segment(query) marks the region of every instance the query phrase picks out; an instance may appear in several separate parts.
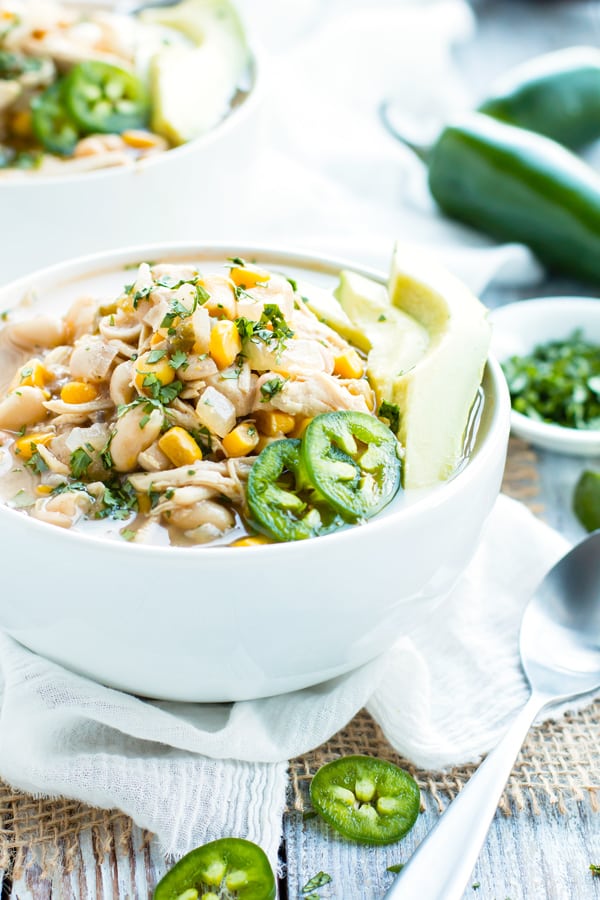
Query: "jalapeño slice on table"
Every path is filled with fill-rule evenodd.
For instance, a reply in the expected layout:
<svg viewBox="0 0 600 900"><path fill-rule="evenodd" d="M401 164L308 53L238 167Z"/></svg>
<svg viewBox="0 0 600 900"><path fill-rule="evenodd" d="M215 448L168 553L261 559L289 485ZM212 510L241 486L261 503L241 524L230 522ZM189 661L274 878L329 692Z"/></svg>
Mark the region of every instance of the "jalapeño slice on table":
<svg viewBox="0 0 600 900"><path fill-rule="evenodd" d="M393 499L400 486L400 473L399 444L391 430L378 419L366 413L347 411L339 411L316 416L307 428L302 441L302 459L307 476L314 486L339 513L352 520L368 518L376 514Z"/></svg>
<svg viewBox="0 0 600 900"><path fill-rule="evenodd" d="M145 89L140 79L128 71L102 61L86 61L74 66L64 80L64 98L68 111L84 132L91 133L120 133L126 130L140 128L147 124L149 113L149 100Z"/></svg>
<svg viewBox="0 0 600 900"><path fill-rule="evenodd" d="M223 900L231 898L242 900L275 900L276 894L275 878L266 855L258 845L240 838L224 838L209 843L192 851L186 855L169 870L154 889L153 900Z"/></svg>
<svg viewBox="0 0 600 900"><path fill-rule="evenodd" d="M322 499L304 477L301 456L301 441L296 439L282 439L269 444L260 454L250 471L247 490L247 502L251 515L259 529L280 541L296 541L328 533L346 524L327 503Z"/></svg>
<svg viewBox="0 0 600 900"><path fill-rule="evenodd" d="M61 82L57 82L49 87L40 95L34 98L31 103L32 119L32 129L35 136L45 149L53 153L66 156L71 155L80 137L80 129L69 113L64 103L63 86Z"/></svg>
<svg viewBox="0 0 600 900"><path fill-rule="evenodd" d="M385 844L399 841L413 826L420 810L420 791L415 781L408 773L389 762L366 756L348 756L322 766L313 777L310 788L311 801L315 810L344 837L364 843Z"/></svg>

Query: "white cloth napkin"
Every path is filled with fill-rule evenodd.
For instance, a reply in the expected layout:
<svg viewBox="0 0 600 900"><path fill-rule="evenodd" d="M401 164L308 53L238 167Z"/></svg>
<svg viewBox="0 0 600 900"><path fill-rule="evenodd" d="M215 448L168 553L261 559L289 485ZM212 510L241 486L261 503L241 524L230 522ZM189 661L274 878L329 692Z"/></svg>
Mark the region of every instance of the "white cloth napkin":
<svg viewBox="0 0 600 900"><path fill-rule="evenodd" d="M492 515L481 548L462 581L428 626L405 636L388 655L343 678L287 696L230 705L192 705L146 702L94 684L32 654L7 637L0 637L0 659L3 681L0 733L0 776L16 787L36 794L69 796L105 808L118 807L158 836L165 851L176 855L222 835L242 835L261 844L275 863L279 841L286 782L286 760L324 742L366 704L396 748L419 765L437 767L474 759L494 743L508 718L525 698L525 687L517 664L516 637L521 608L536 582L565 549L565 542L516 503L501 497ZM439 220L426 197L422 167L381 129L376 108L383 96L403 95L414 114L436 115L462 101L465 93L450 58L451 44L472 34L473 20L466 4L458 0L376 3L354 0L297 0L274 8L270 0L246 0L256 29L274 52L270 95L266 110L264 153L248 176L250 204L239 203L232 226L255 241L276 239L339 254L357 262L386 266L395 237L433 245L476 290L507 266L513 279L536 274L523 248L493 246Z"/></svg>

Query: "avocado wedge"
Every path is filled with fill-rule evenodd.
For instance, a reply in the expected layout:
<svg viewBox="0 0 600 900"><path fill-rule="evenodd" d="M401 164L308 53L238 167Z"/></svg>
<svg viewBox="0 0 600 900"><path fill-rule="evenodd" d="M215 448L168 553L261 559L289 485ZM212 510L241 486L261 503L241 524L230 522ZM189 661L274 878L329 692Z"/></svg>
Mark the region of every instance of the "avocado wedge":
<svg viewBox="0 0 600 900"><path fill-rule="evenodd" d="M368 342L368 376L377 395L378 406L385 401L396 405L400 413L398 436L405 449L403 486L413 488L430 486L449 477L462 457L465 431L481 379L489 347L491 332L486 309L459 280L418 252L397 247L394 253L388 289L353 272L342 272L336 295L342 309L353 325L360 328Z"/></svg>
<svg viewBox="0 0 600 900"><path fill-rule="evenodd" d="M150 86L153 108L152 129L177 145L201 136L215 126L227 113L249 65L249 52L240 18L229 0L183 0L175 6L148 9L140 14L141 21L177 30L191 41L191 46L166 46L156 53L150 64Z"/></svg>

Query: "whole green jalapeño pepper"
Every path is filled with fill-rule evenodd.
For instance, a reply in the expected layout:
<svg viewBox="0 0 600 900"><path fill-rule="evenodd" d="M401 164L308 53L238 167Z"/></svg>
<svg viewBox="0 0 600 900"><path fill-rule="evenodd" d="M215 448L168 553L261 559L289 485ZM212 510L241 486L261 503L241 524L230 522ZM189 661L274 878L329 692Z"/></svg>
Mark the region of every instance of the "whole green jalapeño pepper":
<svg viewBox="0 0 600 900"><path fill-rule="evenodd" d="M554 141L526 130L498 122L486 115L474 113L466 116L445 128L432 149L429 158L429 185L432 195L445 213L498 239L525 243L549 269L598 283L600 279L600 178L586 165Z"/></svg>
<svg viewBox="0 0 600 900"><path fill-rule="evenodd" d="M204 845L188 853L171 868L156 886L152 900L224 900L229 897L241 900L275 900L276 894L275 878L265 853L258 845L240 838L223 838Z"/></svg>
<svg viewBox="0 0 600 900"><path fill-rule="evenodd" d="M292 541L305 539L329 533L345 524L325 500L316 493L305 477L300 450L301 440L285 439L270 443L260 454L249 474L247 490L247 502L251 516L259 529L279 541Z"/></svg>
<svg viewBox="0 0 600 900"><path fill-rule="evenodd" d="M531 130L551 138L572 149L577 149L600 138L600 49L593 47L571 47L538 57L515 68L502 77L485 101L479 106L479 110L501 121Z"/></svg>

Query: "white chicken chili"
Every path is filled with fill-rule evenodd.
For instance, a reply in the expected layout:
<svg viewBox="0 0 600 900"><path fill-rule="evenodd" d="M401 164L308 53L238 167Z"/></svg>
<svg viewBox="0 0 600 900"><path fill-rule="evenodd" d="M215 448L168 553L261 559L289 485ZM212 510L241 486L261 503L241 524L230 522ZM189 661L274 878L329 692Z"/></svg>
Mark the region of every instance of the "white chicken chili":
<svg viewBox="0 0 600 900"><path fill-rule="evenodd" d="M220 272L201 271L193 265L140 264L135 276L114 301L99 303L88 295L76 301L63 318L41 317L7 323L0 332L0 341L20 360L0 401L0 496L7 504L45 522L64 527L88 527L99 521L114 520L125 539L191 545L210 543L255 543L315 536L369 517L393 496L399 485L401 447L389 428L377 416L377 399L368 377L366 355L311 310L309 298L301 295L294 280L236 257ZM292 475L298 454L318 445L321 460L332 454L326 467L308 458L294 485ZM278 508L288 526L272 521L264 508ZM247 484L254 465L257 471L249 493ZM390 403L380 414L394 418Z"/></svg>
<svg viewBox="0 0 600 900"><path fill-rule="evenodd" d="M148 9L135 16L47 0L0 0L0 181L37 175L65 175L127 164L158 154L199 137L216 126L249 90L250 57L241 24L229 0L185 0L171 7Z"/></svg>

